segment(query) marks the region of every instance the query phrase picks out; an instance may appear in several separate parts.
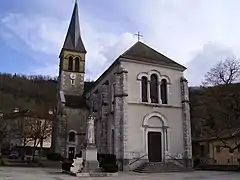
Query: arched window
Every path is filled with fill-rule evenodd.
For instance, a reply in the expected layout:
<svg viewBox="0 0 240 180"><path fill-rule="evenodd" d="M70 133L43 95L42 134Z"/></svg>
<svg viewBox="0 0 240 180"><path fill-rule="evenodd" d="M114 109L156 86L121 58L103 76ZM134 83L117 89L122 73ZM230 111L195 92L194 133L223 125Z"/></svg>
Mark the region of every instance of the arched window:
<svg viewBox="0 0 240 180"><path fill-rule="evenodd" d="M75 142L75 132L70 132L69 135L69 139L68 137L69 141L70 142Z"/></svg>
<svg viewBox="0 0 240 180"><path fill-rule="evenodd" d="M151 77L150 89L150 93L151 103L158 103L158 78L156 74L152 74Z"/></svg>
<svg viewBox="0 0 240 180"><path fill-rule="evenodd" d="M70 56L68 60L68 70L72 71L73 69L73 57Z"/></svg>
<svg viewBox="0 0 240 180"><path fill-rule="evenodd" d="M167 80L166 79L162 79L161 82L161 96L162 104L167 104L168 103L167 100L168 102L167 95Z"/></svg>
<svg viewBox="0 0 240 180"><path fill-rule="evenodd" d="M142 102L148 102L147 91L148 93L147 87L148 89L148 81L147 77L143 76L141 80L141 84L142 96Z"/></svg>
<svg viewBox="0 0 240 180"><path fill-rule="evenodd" d="M80 64L78 56L75 60L75 71L77 71L78 73L79 69L79 62Z"/></svg>

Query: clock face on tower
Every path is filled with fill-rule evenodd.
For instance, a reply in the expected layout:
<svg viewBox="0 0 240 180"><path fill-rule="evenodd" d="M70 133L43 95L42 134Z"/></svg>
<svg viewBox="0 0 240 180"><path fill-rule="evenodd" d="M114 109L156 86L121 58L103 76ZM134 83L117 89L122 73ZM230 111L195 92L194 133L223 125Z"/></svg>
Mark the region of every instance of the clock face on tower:
<svg viewBox="0 0 240 180"><path fill-rule="evenodd" d="M70 75L70 79L75 80L76 78L76 74L75 73L71 73Z"/></svg>

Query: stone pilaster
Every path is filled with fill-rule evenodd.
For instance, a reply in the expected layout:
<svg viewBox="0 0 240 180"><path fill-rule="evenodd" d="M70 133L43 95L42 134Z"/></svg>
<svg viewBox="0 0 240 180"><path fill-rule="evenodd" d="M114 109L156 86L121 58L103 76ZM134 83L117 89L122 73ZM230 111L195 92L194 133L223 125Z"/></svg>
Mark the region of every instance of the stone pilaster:
<svg viewBox="0 0 240 180"><path fill-rule="evenodd" d="M101 120L101 141L100 152L103 153L107 153L108 149L107 147L108 141L108 122L109 104L109 100L108 96L109 92L109 84L103 84L102 87L102 97L101 109L102 113Z"/></svg>
<svg viewBox="0 0 240 180"><path fill-rule="evenodd" d="M191 128L190 115L189 98L188 87L188 83L186 79L182 77L181 80L181 93L182 99L183 117L183 129L184 147L185 153L184 155L186 166L190 168L192 167L192 149L191 132Z"/></svg>
<svg viewBox="0 0 240 180"><path fill-rule="evenodd" d="M94 115L96 118L95 127L96 125L96 143L98 150L99 153L101 153L100 150L101 144L100 140L101 126L101 94L99 89L97 94L95 94L95 101L94 103L96 104L94 104L96 112L95 110Z"/></svg>
<svg viewBox="0 0 240 180"><path fill-rule="evenodd" d="M114 95L115 99L114 116L115 128L115 151L116 157L118 161L119 168L122 169L123 167L124 160L127 155L126 153L127 143L128 128L127 113L127 106L128 86L128 72L124 68L120 66L119 71L115 73L115 91Z"/></svg>
<svg viewBox="0 0 240 180"><path fill-rule="evenodd" d="M57 115L56 124L56 137L55 148L55 152L60 154L65 157L67 157L66 142L67 138L66 140L67 120L66 111L64 109Z"/></svg>

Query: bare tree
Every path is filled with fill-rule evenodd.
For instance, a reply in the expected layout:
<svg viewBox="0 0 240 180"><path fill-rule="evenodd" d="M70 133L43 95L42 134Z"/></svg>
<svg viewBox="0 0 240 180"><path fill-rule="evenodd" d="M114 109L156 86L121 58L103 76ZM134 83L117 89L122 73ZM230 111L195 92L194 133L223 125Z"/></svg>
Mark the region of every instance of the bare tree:
<svg viewBox="0 0 240 180"><path fill-rule="evenodd" d="M205 79L203 90L203 94L200 101L196 116L200 121L199 131L201 132L202 137L206 137L216 139L222 143L222 148L227 148L231 153L240 147L240 141L237 140L240 135L240 84L236 83L240 78L240 62L235 58L231 58L221 62L217 64L206 74ZM229 141L230 138L233 142L233 143Z"/></svg>
<svg viewBox="0 0 240 180"><path fill-rule="evenodd" d="M40 160L42 155L42 150L44 141L49 139L51 137L52 129L52 121L35 117L27 117L24 119L24 123L23 127L24 127L23 133L25 144L26 145L28 144L26 143L31 143L33 146L33 151L32 158L34 162L36 147L40 145Z"/></svg>
<svg viewBox="0 0 240 180"><path fill-rule="evenodd" d="M203 83L203 85L211 85L213 86L223 84L229 84L237 82L240 80L240 61L234 57L232 58L228 58L218 63L213 67L210 70L205 76L205 80Z"/></svg>

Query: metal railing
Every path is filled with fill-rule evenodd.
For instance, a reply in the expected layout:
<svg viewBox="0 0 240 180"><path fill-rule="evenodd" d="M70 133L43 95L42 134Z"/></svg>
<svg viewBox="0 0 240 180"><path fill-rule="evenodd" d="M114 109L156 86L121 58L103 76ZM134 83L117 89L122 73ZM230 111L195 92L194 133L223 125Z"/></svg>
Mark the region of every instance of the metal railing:
<svg viewBox="0 0 240 180"><path fill-rule="evenodd" d="M140 160L144 157L148 155L146 154L143 155L132 162L128 164L131 165Z"/></svg>
<svg viewBox="0 0 240 180"><path fill-rule="evenodd" d="M184 166L184 163L178 159L177 159L174 157L168 154L165 156L169 157L175 161L176 161L182 165Z"/></svg>

